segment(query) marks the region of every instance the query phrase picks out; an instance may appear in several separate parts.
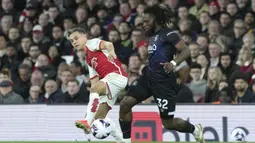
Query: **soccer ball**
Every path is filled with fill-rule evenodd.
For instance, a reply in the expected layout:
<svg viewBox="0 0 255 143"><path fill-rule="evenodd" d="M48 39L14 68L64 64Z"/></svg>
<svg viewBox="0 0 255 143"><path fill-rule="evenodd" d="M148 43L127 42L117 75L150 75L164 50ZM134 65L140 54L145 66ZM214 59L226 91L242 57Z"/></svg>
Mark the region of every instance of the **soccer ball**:
<svg viewBox="0 0 255 143"><path fill-rule="evenodd" d="M110 123L105 119L99 119L95 120L91 126L91 132L95 138L99 139L103 139L109 136L111 132L110 125Z"/></svg>
<svg viewBox="0 0 255 143"><path fill-rule="evenodd" d="M235 142L245 142L245 140L246 134L244 130L240 128L237 128L233 130L230 137L230 141Z"/></svg>

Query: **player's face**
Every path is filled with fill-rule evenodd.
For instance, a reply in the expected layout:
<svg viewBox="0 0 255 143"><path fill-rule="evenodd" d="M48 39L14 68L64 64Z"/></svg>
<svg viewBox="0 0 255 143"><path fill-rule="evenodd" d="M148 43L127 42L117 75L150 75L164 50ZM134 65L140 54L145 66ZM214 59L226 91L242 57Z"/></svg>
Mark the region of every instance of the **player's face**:
<svg viewBox="0 0 255 143"><path fill-rule="evenodd" d="M150 34L154 33L155 29L155 19L149 14L144 13L142 16L143 28L145 31L146 35L152 35Z"/></svg>
<svg viewBox="0 0 255 143"><path fill-rule="evenodd" d="M85 44L87 41L87 36L84 34L77 32L72 33L69 37L71 42L71 43L74 48L78 50L82 50L83 49Z"/></svg>

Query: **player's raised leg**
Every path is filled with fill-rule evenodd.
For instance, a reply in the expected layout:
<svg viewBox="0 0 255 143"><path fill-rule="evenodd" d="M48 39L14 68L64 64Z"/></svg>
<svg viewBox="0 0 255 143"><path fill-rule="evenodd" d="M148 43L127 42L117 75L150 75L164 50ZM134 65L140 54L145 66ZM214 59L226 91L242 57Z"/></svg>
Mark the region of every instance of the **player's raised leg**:
<svg viewBox="0 0 255 143"><path fill-rule="evenodd" d="M185 133L189 133L193 134L197 142L204 143L203 132L203 128L200 124L196 125L191 124L191 123L180 118L174 118L175 109L176 103L176 94L179 90L174 87L177 87L176 84L173 80L168 80L161 82L151 82L150 84L153 89L153 95L157 103L159 110L162 123L166 129L173 130Z"/></svg>

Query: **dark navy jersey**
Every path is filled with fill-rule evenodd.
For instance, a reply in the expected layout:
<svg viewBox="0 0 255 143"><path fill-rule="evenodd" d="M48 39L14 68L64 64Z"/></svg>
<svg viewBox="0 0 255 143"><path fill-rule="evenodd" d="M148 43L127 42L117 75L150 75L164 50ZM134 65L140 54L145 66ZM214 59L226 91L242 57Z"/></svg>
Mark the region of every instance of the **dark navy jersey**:
<svg viewBox="0 0 255 143"><path fill-rule="evenodd" d="M146 70L152 80L161 80L166 78L167 77L173 77L173 73L172 72L168 74L164 71L163 67L164 66L159 64L161 63L170 62L174 57L176 53L177 50L175 46L176 45L181 41L181 39L178 33L178 31L168 28L164 28L157 32L152 36L150 37L149 42L148 51L149 55L148 60L147 70Z"/></svg>

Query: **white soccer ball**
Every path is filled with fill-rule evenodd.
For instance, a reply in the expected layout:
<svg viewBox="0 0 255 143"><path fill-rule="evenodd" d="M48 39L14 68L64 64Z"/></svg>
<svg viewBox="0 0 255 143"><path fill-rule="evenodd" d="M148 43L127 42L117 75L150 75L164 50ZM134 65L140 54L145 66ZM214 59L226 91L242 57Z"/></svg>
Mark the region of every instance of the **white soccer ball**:
<svg viewBox="0 0 255 143"><path fill-rule="evenodd" d="M237 128L233 130L230 137L230 141L233 142L245 142L245 140L246 134L244 130L240 128Z"/></svg>
<svg viewBox="0 0 255 143"><path fill-rule="evenodd" d="M99 139L103 139L109 136L111 132L110 125L110 123L105 119L98 119L94 121L91 126L91 132L95 138Z"/></svg>

